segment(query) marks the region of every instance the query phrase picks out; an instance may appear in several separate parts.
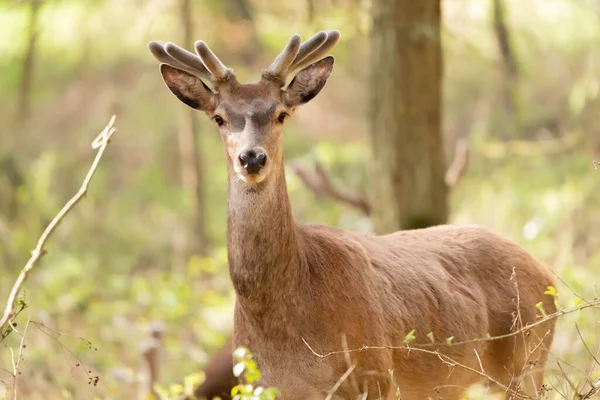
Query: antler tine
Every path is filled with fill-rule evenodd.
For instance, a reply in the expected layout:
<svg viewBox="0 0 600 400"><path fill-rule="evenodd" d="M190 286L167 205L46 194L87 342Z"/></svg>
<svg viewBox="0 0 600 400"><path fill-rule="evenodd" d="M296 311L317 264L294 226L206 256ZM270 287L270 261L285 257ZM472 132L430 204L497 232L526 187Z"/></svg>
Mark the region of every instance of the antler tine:
<svg viewBox="0 0 600 400"><path fill-rule="evenodd" d="M213 83L215 79L211 73L206 67L203 63L201 59L195 54L188 51L174 44L175 43L168 42L163 47L166 53L174 59L179 62L194 69L203 77Z"/></svg>
<svg viewBox="0 0 600 400"><path fill-rule="evenodd" d="M160 41L151 41L148 46L149 49L156 59L161 62L182 70L187 72L197 77L201 72L196 69L184 64L181 62L175 59L166 52L164 47L164 43Z"/></svg>
<svg viewBox="0 0 600 400"><path fill-rule="evenodd" d="M324 56L329 50L335 46L339 40L341 36L340 32L337 30L329 30L323 32L326 34L326 38L319 47L313 48L311 52L307 45L306 53L303 59L301 59L298 57L290 67L290 71L300 69ZM309 40L306 42L308 45Z"/></svg>
<svg viewBox="0 0 600 400"><path fill-rule="evenodd" d="M221 81L226 80L232 75L232 70L226 67L219 59L210 49L204 41L199 40L195 42L195 49L197 53L206 67L214 77L217 81Z"/></svg>
<svg viewBox="0 0 600 400"><path fill-rule="evenodd" d="M326 41L328 36L325 31L321 31L316 34L301 44L300 48L296 57L292 63L289 68L292 68L321 46Z"/></svg>
<svg viewBox="0 0 600 400"><path fill-rule="evenodd" d="M299 34L292 35L287 44L281 52L275 59L268 69L263 72L263 76L269 79L273 79L285 81L285 76L290 65L292 64L300 49L301 38Z"/></svg>

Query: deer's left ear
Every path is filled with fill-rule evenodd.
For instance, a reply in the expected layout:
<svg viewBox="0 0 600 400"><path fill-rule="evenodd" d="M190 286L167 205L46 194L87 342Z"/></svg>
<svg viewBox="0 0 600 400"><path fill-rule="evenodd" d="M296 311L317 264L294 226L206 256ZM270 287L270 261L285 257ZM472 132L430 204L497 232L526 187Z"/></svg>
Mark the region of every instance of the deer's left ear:
<svg viewBox="0 0 600 400"><path fill-rule="evenodd" d="M321 60L310 65L298 72L283 94L284 103L289 107L295 107L306 103L314 98L326 84L327 80L333 69L334 60L334 56L328 56Z"/></svg>

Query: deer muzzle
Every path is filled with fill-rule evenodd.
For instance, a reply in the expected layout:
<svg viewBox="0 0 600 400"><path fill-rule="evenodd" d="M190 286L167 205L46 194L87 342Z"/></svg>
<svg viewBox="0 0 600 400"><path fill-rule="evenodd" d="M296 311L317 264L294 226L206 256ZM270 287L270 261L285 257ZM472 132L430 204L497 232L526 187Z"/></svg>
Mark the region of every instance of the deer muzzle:
<svg viewBox="0 0 600 400"><path fill-rule="evenodd" d="M245 182L254 183L259 183L266 177L261 173L267 165L268 157L265 150L259 147L252 149L243 151L238 155L238 159L240 170L237 171L240 176Z"/></svg>

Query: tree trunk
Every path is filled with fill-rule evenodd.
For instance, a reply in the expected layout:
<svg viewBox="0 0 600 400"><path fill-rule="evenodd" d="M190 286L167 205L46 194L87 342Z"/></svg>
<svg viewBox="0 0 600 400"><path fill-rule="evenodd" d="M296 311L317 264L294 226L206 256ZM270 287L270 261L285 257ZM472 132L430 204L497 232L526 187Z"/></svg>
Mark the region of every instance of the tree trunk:
<svg viewBox="0 0 600 400"><path fill-rule="evenodd" d="M519 80L520 76L517 58L512 43L510 32L507 26L506 19L505 5L503 0L493 0L493 19L494 31L503 67L504 75L504 81L502 84L502 100L504 107L504 112L510 126L502 126L501 130L508 132L514 137L519 133L521 123L520 104L520 95Z"/></svg>
<svg viewBox="0 0 600 400"><path fill-rule="evenodd" d="M193 228L194 233L193 238L194 242L192 246L185 246L196 253L201 255L205 255L207 247L207 242L205 230L205 211L203 181L203 170L201 162L198 133L198 122L196 118L196 111L190 108L183 108L181 112L178 133L181 175L182 183L190 199L192 199L194 207ZM191 9L190 0L181 0L180 9L181 15L180 15L183 31L183 45L188 48L192 48L194 40L192 35Z"/></svg>
<svg viewBox="0 0 600 400"><path fill-rule="evenodd" d="M441 0L373 0L372 56L371 123L372 173L370 197L373 209L374 230L379 234L389 233L394 231L419 228L446 223L448 215L448 190L445 180L445 165L441 127L442 81L443 63L440 28L441 24Z"/></svg>
<svg viewBox="0 0 600 400"><path fill-rule="evenodd" d="M31 90L33 77L35 56L37 44L38 32L38 26L37 22L42 0L29 0L29 13L27 29L27 46L23 60L20 82L20 86L17 113L17 124L21 125L27 122L30 116L31 104Z"/></svg>
<svg viewBox="0 0 600 400"><path fill-rule="evenodd" d="M241 63L248 65L253 64L258 58L262 50L255 22L255 10L250 0L222 0L225 7L224 14L225 18L234 26L237 33L237 39L234 46L230 48ZM244 32L241 36L239 32ZM230 40L229 45L233 44Z"/></svg>

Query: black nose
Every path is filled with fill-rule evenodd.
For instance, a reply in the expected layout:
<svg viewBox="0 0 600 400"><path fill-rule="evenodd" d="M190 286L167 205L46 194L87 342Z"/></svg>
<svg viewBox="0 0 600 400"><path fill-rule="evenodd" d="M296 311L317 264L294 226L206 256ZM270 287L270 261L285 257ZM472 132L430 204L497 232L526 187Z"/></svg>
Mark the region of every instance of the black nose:
<svg viewBox="0 0 600 400"><path fill-rule="evenodd" d="M241 153L239 156L241 166L245 169L248 174L257 174L265 167L267 160L267 155L263 152L258 152L251 150Z"/></svg>

